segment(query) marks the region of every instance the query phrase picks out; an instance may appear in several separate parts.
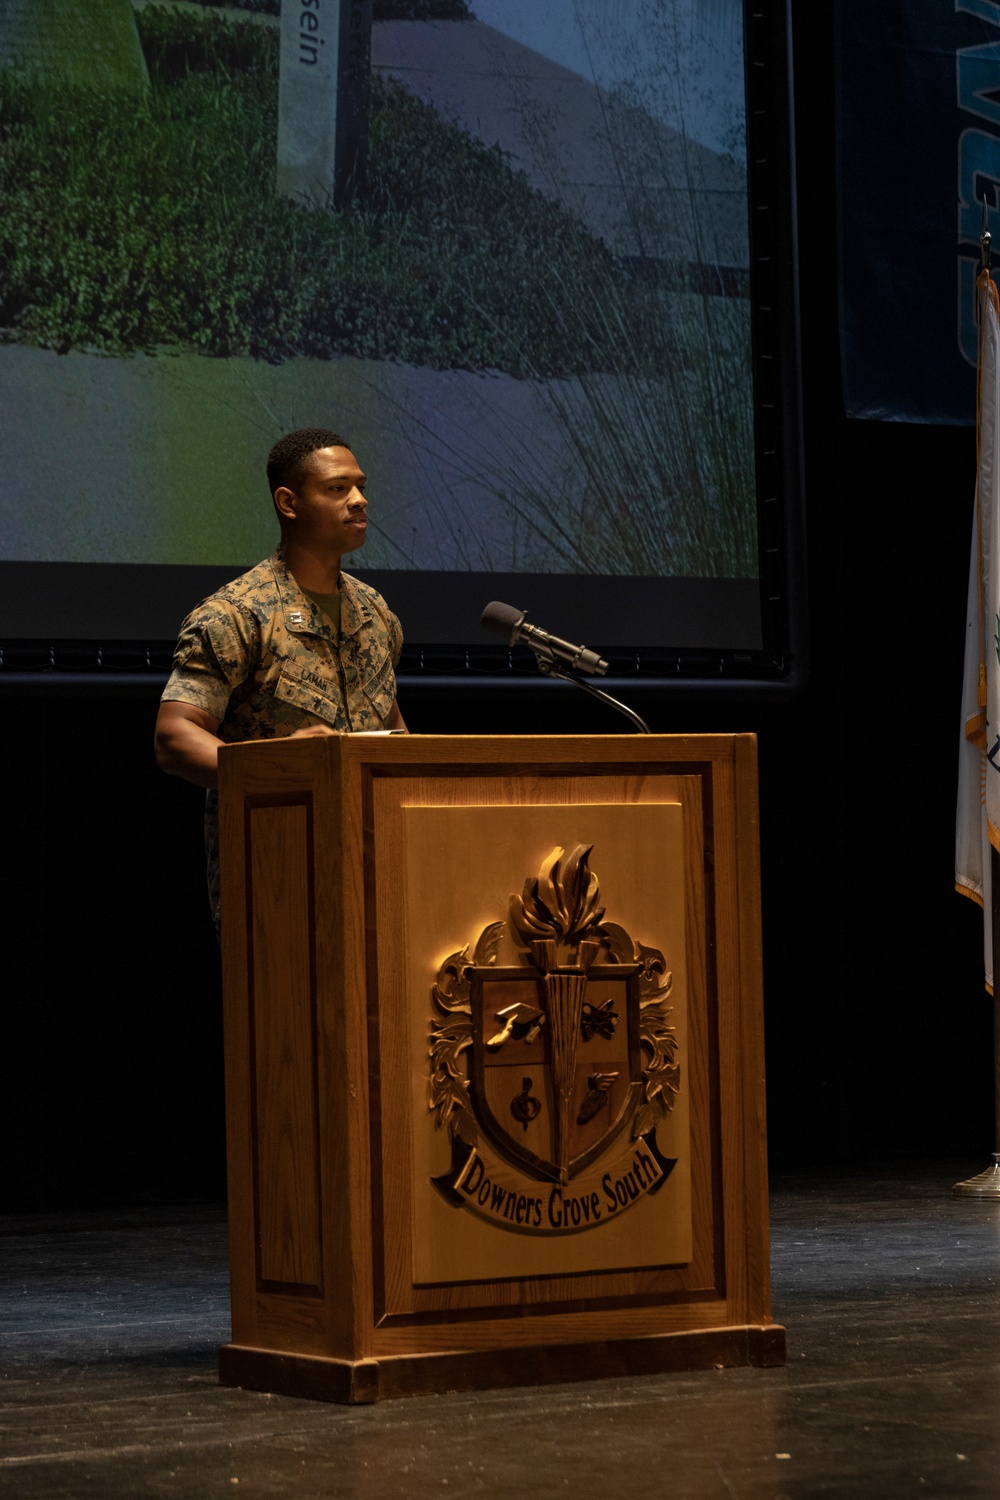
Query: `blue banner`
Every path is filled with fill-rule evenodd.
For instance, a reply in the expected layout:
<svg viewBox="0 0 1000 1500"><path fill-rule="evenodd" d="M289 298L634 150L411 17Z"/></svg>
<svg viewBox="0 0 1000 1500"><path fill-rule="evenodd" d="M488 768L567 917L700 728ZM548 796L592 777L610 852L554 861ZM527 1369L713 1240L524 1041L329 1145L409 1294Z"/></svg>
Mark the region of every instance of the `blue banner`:
<svg viewBox="0 0 1000 1500"><path fill-rule="evenodd" d="M995 253L1000 261L1000 3L989 0L879 0L841 0L837 51L840 328L845 407L850 417L961 424L974 421L976 340L974 281L979 268L984 199Z"/></svg>

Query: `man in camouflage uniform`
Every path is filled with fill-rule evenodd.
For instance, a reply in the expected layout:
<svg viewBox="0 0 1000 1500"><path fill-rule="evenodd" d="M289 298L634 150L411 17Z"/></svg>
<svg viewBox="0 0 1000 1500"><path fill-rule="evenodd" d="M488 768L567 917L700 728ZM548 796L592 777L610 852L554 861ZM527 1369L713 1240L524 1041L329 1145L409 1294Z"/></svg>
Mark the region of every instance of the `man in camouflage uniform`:
<svg viewBox="0 0 1000 1500"><path fill-rule="evenodd" d="M294 737L379 729L406 729L396 701L394 669L403 643L398 620L375 590L340 570L341 557L364 544L366 523L365 476L344 440L328 429L305 429L287 435L272 448L266 469L281 530L281 545L271 557L202 602L184 621L156 722L156 756L161 768L207 788L206 835L210 900L218 924L217 754L221 744L280 736Z"/></svg>

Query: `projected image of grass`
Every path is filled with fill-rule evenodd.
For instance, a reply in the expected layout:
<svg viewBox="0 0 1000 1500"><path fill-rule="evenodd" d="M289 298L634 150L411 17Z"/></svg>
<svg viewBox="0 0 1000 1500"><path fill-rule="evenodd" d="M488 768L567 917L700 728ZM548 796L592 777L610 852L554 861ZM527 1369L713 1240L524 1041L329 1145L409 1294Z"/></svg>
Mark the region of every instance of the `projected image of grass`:
<svg viewBox="0 0 1000 1500"><path fill-rule="evenodd" d="M489 482L496 501L521 518L527 567L536 552L574 571L745 576L755 571L752 441L746 392L734 403L725 358L706 344L705 323L655 287L637 282L598 238L562 207L533 189L498 148L486 148L398 85L372 78L368 181L356 201L338 212L292 204L275 193L278 38L276 28L219 14L150 6L135 14L151 80L147 94L104 95L0 72L0 341L115 356L176 351L274 362L345 355L441 370L498 371L521 380L545 381L545 398L576 458L566 484L517 459L524 434L512 433L510 470ZM393 16L468 11L462 0L380 0ZM265 11L269 0L245 0Z"/></svg>
<svg viewBox="0 0 1000 1500"><path fill-rule="evenodd" d="M753 450L752 413L748 394L734 388L731 363L736 344L729 314L719 309L717 344L703 338L700 326L691 331L692 357L687 368L676 367L666 377L654 380L632 375L583 374L574 382L554 382L545 388L546 404L572 445L576 462L563 484L545 485L541 476L524 463L512 475L509 493L519 515L525 570L548 568L554 555L568 572L628 575L756 576L756 518L750 461ZM512 434L511 453L517 453L516 434Z"/></svg>

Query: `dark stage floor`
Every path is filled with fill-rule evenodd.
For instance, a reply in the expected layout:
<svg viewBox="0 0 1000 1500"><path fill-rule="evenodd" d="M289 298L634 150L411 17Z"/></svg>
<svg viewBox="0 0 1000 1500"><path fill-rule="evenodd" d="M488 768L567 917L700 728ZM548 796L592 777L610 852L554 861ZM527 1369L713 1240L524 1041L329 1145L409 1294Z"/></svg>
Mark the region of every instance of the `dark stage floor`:
<svg viewBox="0 0 1000 1500"><path fill-rule="evenodd" d="M1000 1205L950 1198L950 1183L986 1163L960 1162L929 1168L896 1167L879 1175L779 1179L773 1197L774 1315L788 1327L789 1361L786 1369L712 1372L401 1401L353 1410L220 1388L215 1379L215 1347L229 1335L224 1220L214 1208L173 1209L1 1220L3 1407L0 1422L0 1493L21 1497L258 1497L570 1496L575 1500L626 1500L630 1496L737 1497L1000 1496Z"/></svg>

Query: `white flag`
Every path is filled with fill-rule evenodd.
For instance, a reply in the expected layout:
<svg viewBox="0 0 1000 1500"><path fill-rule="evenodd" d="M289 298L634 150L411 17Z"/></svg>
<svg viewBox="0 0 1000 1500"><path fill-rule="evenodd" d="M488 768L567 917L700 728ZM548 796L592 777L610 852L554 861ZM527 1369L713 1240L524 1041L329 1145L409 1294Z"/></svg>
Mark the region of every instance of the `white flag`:
<svg viewBox="0 0 1000 1500"><path fill-rule="evenodd" d="M980 903L984 910L984 963L987 988L993 993L992 898L990 875L990 846L1000 850L1000 594L997 563L1000 558L1000 451L1000 322L996 286L987 275L980 276L980 342L978 414L979 465L968 592L956 835L956 889Z"/></svg>

